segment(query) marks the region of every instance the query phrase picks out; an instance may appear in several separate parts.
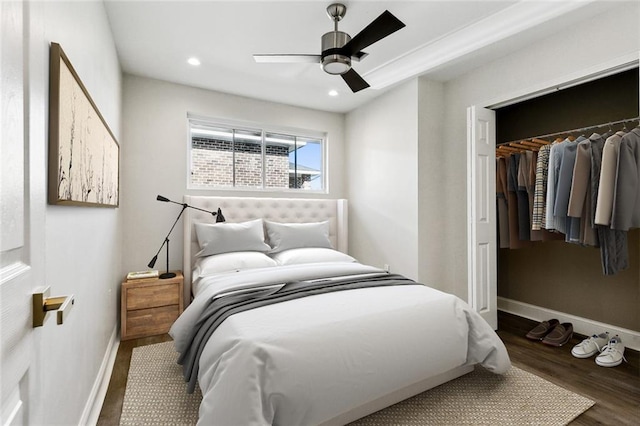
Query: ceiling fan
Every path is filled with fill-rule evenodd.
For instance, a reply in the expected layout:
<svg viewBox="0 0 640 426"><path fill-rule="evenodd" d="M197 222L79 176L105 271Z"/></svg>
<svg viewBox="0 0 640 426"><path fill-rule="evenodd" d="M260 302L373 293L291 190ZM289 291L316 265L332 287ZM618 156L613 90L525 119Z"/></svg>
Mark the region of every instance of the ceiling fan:
<svg viewBox="0 0 640 426"><path fill-rule="evenodd" d="M387 10L386 10L355 36L351 38L349 34L338 30L338 23L344 16L346 12L346 5L338 3L327 6L327 13L334 22L334 30L323 34L321 41L321 54L253 54L254 60L260 63L292 63L296 62L313 63L321 63L324 71L333 75L340 75L354 93L370 86L351 66L352 60L359 61L368 54L361 50L401 29L406 25Z"/></svg>

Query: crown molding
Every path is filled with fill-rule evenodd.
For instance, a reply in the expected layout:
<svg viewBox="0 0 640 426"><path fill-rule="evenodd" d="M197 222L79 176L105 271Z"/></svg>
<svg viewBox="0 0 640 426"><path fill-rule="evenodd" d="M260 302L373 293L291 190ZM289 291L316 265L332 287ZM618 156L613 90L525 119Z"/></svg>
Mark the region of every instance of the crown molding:
<svg viewBox="0 0 640 426"><path fill-rule="evenodd" d="M427 43L364 74L367 81L373 89L382 89L409 78L420 75L487 46L539 25L552 19L557 18L593 3L596 0L581 0L547 1L524 0L461 29L451 33L431 42Z"/></svg>

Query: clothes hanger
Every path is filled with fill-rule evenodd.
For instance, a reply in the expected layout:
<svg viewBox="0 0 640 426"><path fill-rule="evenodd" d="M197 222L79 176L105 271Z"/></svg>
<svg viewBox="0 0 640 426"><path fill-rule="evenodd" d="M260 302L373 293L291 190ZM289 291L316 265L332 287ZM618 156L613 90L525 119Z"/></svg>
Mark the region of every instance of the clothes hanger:
<svg viewBox="0 0 640 426"><path fill-rule="evenodd" d="M526 145L521 142L512 142L514 143L510 143L509 146L512 147L520 149L524 151L525 151L529 150L529 146Z"/></svg>
<svg viewBox="0 0 640 426"><path fill-rule="evenodd" d="M530 141L524 141L520 142L520 145L523 145L529 148L526 149L533 151L539 151L540 147L542 146L544 146L537 143Z"/></svg>
<svg viewBox="0 0 640 426"><path fill-rule="evenodd" d="M504 145L503 145L499 147L498 146L497 150L507 154L508 155L521 152L521 150L519 149Z"/></svg>
<svg viewBox="0 0 640 426"><path fill-rule="evenodd" d="M543 145L547 145L551 143L552 142L548 141L538 138L533 138L531 141L531 142Z"/></svg>

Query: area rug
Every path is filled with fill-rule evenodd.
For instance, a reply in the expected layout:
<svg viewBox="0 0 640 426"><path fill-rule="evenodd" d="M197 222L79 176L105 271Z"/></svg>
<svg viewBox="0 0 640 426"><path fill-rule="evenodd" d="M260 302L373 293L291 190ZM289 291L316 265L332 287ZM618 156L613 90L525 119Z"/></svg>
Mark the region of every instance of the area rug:
<svg viewBox="0 0 640 426"><path fill-rule="evenodd" d="M505 375L495 375L479 367L473 372L354 422L352 426L385 426L394 425L411 426L434 425L519 425L565 425L592 406L595 402L513 366ZM198 418L198 408L202 397L198 388L194 394L186 394L186 386L181 375L181 367L176 364L177 355L173 347L173 341L133 348L120 425L195 425Z"/></svg>

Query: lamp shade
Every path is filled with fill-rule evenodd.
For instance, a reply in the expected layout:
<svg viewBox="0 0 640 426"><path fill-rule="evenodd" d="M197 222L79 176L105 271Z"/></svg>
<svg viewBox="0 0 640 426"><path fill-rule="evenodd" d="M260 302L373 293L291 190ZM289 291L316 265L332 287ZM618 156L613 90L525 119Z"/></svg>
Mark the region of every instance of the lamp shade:
<svg viewBox="0 0 640 426"><path fill-rule="evenodd" d="M216 218L216 223L222 222L226 222L226 218L224 217L220 208L217 209Z"/></svg>

